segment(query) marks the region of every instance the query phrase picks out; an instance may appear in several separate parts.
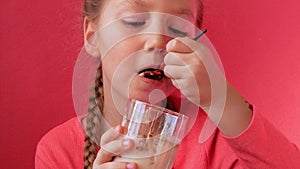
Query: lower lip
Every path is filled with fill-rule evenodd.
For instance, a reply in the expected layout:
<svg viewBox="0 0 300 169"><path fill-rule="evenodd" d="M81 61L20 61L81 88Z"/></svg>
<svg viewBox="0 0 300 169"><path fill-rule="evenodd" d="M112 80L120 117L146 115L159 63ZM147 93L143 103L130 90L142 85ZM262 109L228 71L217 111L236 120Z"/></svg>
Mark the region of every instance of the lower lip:
<svg viewBox="0 0 300 169"><path fill-rule="evenodd" d="M160 80L156 80L147 78L142 76L138 76L141 80L147 83L151 83L155 85L155 84L159 84L163 83L165 78L163 78Z"/></svg>

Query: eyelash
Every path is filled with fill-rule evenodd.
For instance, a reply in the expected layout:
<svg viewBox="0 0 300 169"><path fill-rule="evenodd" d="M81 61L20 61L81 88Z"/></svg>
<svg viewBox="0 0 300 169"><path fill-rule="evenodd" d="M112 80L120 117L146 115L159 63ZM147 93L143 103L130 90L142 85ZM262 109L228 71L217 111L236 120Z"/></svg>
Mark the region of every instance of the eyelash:
<svg viewBox="0 0 300 169"><path fill-rule="evenodd" d="M144 21L129 21L123 20L123 24L124 22L125 24L136 28L141 26L145 25L146 22ZM174 28L170 26L168 28L170 32L171 32L177 35L182 36L186 36L189 34L186 32L184 32Z"/></svg>
<svg viewBox="0 0 300 169"><path fill-rule="evenodd" d="M182 36L186 36L189 34L186 32L184 32L174 28L170 26L169 25L168 29L175 34Z"/></svg>
<svg viewBox="0 0 300 169"><path fill-rule="evenodd" d="M135 27L143 26L146 22L144 21L130 21L122 20L123 23L130 26Z"/></svg>
<svg viewBox="0 0 300 169"><path fill-rule="evenodd" d="M146 23L144 22L126 22L126 24L132 26L137 27L142 26Z"/></svg>

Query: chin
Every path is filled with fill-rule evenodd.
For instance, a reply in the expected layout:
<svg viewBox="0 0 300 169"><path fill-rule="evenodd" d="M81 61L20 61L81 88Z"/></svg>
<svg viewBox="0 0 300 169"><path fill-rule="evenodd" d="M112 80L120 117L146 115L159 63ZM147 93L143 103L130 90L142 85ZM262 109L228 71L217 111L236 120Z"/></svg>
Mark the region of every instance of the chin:
<svg viewBox="0 0 300 169"><path fill-rule="evenodd" d="M140 95L135 95L131 96L128 98L137 100L148 103L155 104L159 103L165 99L167 98L165 97L155 97L157 98L144 97Z"/></svg>
<svg viewBox="0 0 300 169"><path fill-rule="evenodd" d="M155 87L157 88L152 87L144 88L138 87L140 88L131 88L129 95L130 100L131 99L134 99L149 103L154 104L155 104L159 103L165 99L169 96L171 95L171 94L175 89L175 87L164 88L160 87L160 88Z"/></svg>
<svg viewBox="0 0 300 169"><path fill-rule="evenodd" d="M138 76L137 76L132 79L132 80L130 84L129 91L129 97L130 99L134 99L153 104L159 103L163 100L167 98L176 89L172 84L171 80L170 79L165 77L159 80L154 80Z"/></svg>

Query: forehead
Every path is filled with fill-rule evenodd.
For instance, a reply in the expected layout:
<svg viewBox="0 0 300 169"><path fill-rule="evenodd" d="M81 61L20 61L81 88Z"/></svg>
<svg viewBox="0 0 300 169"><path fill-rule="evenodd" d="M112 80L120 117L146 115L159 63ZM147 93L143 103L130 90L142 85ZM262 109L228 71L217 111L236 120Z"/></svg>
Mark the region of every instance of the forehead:
<svg viewBox="0 0 300 169"><path fill-rule="evenodd" d="M156 12L171 13L185 15L195 18L196 18L198 4L200 0L112 0L110 4L116 8L133 8L137 9L142 11L140 12Z"/></svg>
<svg viewBox="0 0 300 169"><path fill-rule="evenodd" d="M121 4L129 4L138 6L142 7L158 5L166 5L170 7L178 5L184 5L184 6L188 5L192 5L198 0L118 0L121 1Z"/></svg>

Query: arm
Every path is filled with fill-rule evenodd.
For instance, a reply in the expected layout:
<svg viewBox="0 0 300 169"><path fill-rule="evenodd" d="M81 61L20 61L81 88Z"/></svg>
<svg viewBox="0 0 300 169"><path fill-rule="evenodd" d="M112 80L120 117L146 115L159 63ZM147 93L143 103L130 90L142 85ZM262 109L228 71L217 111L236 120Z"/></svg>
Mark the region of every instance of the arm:
<svg viewBox="0 0 300 169"><path fill-rule="evenodd" d="M289 140L267 120L259 113L251 110L248 103L242 98L236 90L229 86L227 100L223 116L219 126L220 131L222 132L225 139L237 156L240 158L243 165L248 168L279 169L285 168L292 169L297 169L300 165L300 152L296 145L295 145Z"/></svg>
<svg viewBox="0 0 300 169"><path fill-rule="evenodd" d="M237 91L227 82L227 88L226 103L222 117L220 121L214 119L209 113L208 116L218 127L221 132L232 149L241 160L241 163L248 168L299 168L300 150L292 143L280 132L258 113L254 114L250 108L249 110L249 105ZM210 108L211 92L210 84L208 76L201 60L206 57L210 57L209 51L202 45L188 38L178 38L169 42L167 49L169 53L165 58L166 68L165 66L166 75L171 78L174 85L192 102L200 107L204 110L208 110ZM185 85L192 81L196 82L198 89L193 89L192 85ZM194 75L191 76L178 73L179 72L190 72ZM196 48L203 55L199 56L192 49ZM187 71L178 71L185 69Z"/></svg>
<svg viewBox="0 0 300 169"><path fill-rule="evenodd" d="M240 134L234 137L223 136L232 149L235 153L241 160L243 164L249 168L280 169L286 168L291 169L295 169L299 168L300 164L300 152L296 145L291 142L287 138L259 113L254 111L252 120L250 123L249 127Z"/></svg>

